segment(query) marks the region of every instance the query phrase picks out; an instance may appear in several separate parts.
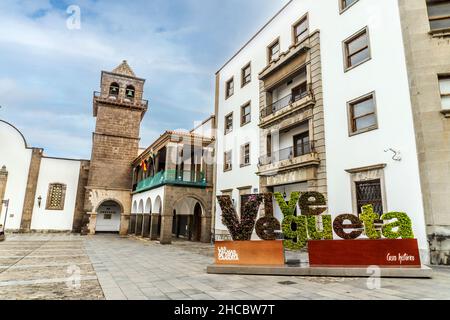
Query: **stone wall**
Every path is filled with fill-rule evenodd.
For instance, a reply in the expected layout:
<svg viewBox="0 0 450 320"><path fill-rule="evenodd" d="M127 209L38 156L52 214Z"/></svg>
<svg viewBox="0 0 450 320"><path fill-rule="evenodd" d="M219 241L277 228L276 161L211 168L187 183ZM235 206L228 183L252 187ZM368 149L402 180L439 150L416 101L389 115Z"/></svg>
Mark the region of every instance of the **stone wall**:
<svg viewBox="0 0 450 320"><path fill-rule="evenodd" d="M86 191L86 187L88 182L89 174L89 161L81 161L80 166L79 181L78 183L77 194L73 224L72 231L76 233L80 233L82 227L83 217L85 213L84 207Z"/></svg>
<svg viewBox="0 0 450 320"><path fill-rule="evenodd" d="M450 74L450 38L431 34L426 5L426 0L399 0L400 11L407 64L416 136L426 222L430 244L431 260L433 264L450 264L450 190L449 186L450 176L450 119L441 113L442 109L438 76L444 74Z"/></svg>
<svg viewBox="0 0 450 320"><path fill-rule="evenodd" d="M203 210L201 232L201 242L209 243L211 239L212 207L212 196L213 188L199 188L176 186L166 186L164 199L160 242L163 244L171 244L172 234L173 211L177 202L187 198L192 198L198 201L201 205Z"/></svg>
<svg viewBox="0 0 450 320"><path fill-rule="evenodd" d="M31 227L31 223L33 210L36 196L36 191L39 175L41 162L43 154L43 149L33 148L32 153L28 174L28 178L26 187L26 191L22 213L20 232L29 232ZM40 204L45 206L45 203Z"/></svg>
<svg viewBox="0 0 450 320"><path fill-rule="evenodd" d="M8 172L6 167L4 165L0 170L0 215L1 213L3 208L3 204L2 201L5 200L4 198L6 190L7 181L8 177ZM0 224L4 223L0 221Z"/></svg>

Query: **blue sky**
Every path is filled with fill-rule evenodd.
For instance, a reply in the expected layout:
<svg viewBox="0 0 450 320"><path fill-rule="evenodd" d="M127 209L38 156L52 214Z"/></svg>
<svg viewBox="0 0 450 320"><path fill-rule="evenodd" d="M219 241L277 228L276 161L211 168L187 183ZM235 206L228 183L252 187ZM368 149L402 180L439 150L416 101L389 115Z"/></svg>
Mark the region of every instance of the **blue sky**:
<svg viewBox="0 0 450 320"><path fill-rule="evenodd" d="M150 110L144 119L141 129L141 146L147 146L165 130L192 128L195 121L201 121L213 113L214 85L214 74L261 26L285 4L288 0L135 0L131 1L113 0L1 0L0 5L0 19L2 26L0 30L0 118L12 123L23 132L31 146L44 148L46 155L59 157L90 158L92 133L95 123L92 113L92 93L99 89L100 70L110 71L126 58L138 77L146 78L145 98L150 101ZM70 30L66 27L67 9L71 5L78 5L81 9L81 30Z"/></svg>

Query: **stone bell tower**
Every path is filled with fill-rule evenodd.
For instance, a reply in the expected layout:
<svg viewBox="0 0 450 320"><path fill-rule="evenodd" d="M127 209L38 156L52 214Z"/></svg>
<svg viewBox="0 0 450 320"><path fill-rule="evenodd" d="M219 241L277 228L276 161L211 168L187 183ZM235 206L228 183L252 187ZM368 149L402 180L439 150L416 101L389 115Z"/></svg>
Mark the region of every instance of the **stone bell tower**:
<svg viewBox="0 0 450 320"><path fill-rule="evenodd" d="M125 60L117 68L110 72L103 71L101 77L101 87L100 92L95 92L93 99L93 115L96 119L96 128L93 134L92 149L88 183L86 189L85 206L86 214L84 231L94 235L97 230L97 225L100 219L105 219L102 231L119 232L126 235L128 227L131 208L132 172L131 164L138 154L140 135L140 125L148 107L148 102L143 99L143 91L145 80L137 77ZM110 214L102 216L99 208L105 204L109 207L114 207L121 217L115 217L116 223L108 221L113 219Z"/></svg>

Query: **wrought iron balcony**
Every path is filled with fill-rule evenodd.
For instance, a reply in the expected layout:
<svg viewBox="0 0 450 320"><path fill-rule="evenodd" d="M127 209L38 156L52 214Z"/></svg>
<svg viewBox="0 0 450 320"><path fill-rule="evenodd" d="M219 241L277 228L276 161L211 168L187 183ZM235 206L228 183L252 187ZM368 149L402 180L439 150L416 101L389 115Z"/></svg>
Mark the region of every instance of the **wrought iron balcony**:
<svg viewBox="0 0 450 320"><path fill-rule="evenodd" d="M207 183L206 178L204 172L184 171L170 170L162 171L158 173L154 176L141 181L138 183L135 192L137 193L142 192L156 188L165 185L179 185L197 187L207 187Z"/></svg>
<svg viewBox="0 0 450 320"><path fill-rule="evenodd" d="M278 100L265 108L261 111L261 118L264 118L277 112L283 109L288 107L292 104L310 95L310 93L308 90L306 91L296 95L290 94L282 99Z"/></svg>
<svg viewBox="0 0 450 320"><path fill-rule="evenodd" d="M310 142L311 143L303 144L302 150L295 150L294 147L290 147L273 152L269 155L265 155L259 158L259 166L263 166L270 165L280 162L293 159L299 157L315 152L314 143Z"/></svg>

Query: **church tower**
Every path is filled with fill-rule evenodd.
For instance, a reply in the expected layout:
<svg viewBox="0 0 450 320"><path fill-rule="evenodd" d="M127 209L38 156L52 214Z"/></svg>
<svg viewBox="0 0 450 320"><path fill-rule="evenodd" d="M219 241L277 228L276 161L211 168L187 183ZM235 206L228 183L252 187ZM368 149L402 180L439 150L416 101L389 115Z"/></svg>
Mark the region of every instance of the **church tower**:
<svg viewBox="0 0 450 320"><path fill-rule="evenodd" d="M140 125L148 107L148 101L143 100L143 91L145 80L137 77L126 61L123 61L121 65L110 72L103 71L101 77L101 92L94 92L93 105L93 114L96 119L96 128L93 134L92 149L88 183L86 188L85 207L87 215L85 220L87 231L91 234L98 232L119 232L123 235L127 233L131 208L132 174L131 163L138 155L140 136Z"/></svg>

